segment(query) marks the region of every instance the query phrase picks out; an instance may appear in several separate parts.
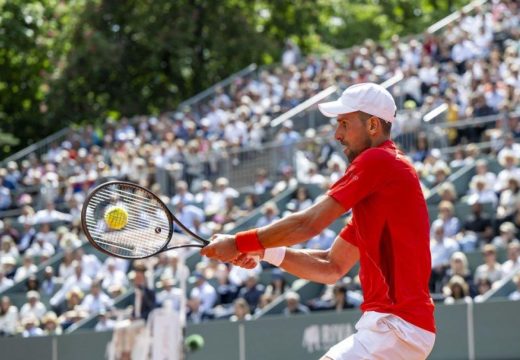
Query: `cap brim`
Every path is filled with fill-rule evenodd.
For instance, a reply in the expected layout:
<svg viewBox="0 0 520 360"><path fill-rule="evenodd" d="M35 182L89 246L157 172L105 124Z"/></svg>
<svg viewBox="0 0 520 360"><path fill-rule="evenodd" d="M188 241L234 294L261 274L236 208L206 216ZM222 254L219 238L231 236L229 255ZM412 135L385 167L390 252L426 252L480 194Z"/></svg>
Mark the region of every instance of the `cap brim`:
<svg viewBox="0 0 520 360"><path fill-rule="evenodd" d="M320 111L324 116L331 117L336 117L341 114L356 112L357 110L349 107L342 103L338 100L335 101L318 104L318 107Z"/></svg>

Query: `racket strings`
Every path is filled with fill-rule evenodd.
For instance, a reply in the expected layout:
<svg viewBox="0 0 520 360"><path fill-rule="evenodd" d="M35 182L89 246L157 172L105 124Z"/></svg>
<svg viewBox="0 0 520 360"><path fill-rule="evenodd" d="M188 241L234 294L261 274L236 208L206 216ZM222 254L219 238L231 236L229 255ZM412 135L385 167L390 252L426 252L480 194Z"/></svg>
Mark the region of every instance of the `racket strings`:
<svg viewBox="0 0 520 360"><path fill-rule="evenodd" d="M162 249L169 239L171 224L164 205L141 189L115 184L101 189L91 197L87 209L85 222L93 241L102 248L116 255L137 258L148 256ZM113 230L108 227L104 219L105 210L113 206L119 206L125 209L128 215L125 226L120 230Z"/></svg>

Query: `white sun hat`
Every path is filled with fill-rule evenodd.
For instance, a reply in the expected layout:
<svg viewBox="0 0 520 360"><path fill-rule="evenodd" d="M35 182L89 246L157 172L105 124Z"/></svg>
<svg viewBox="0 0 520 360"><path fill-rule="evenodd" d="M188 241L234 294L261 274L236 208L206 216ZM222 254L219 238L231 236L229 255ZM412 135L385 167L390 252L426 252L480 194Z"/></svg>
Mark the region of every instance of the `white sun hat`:
<svg viewBox="0 0 520 360"><path fill-rule="evenodd" d="M339 115L359 111L375 116L391 123L394 122L397 108L394 100L391 94L382 86L374 83L360 83L348 87L337 100L320 104L318 106L322 114L328 117L335 117Z"/></svg>

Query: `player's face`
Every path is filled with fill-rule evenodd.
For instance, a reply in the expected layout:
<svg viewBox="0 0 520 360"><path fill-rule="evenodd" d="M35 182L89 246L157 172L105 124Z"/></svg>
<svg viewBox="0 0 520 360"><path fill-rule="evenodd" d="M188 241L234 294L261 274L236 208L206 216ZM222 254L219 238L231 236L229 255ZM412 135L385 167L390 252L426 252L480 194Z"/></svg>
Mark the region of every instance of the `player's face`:
<svg viewBox="0 0 520 360"><path fill-rule="evenodd" d="M364 122L360 117L358 112L353 113L342 114L337 117L337 127L335 133L335 139L339 141L344 147L344 152L351 163L361 152L372 146L371 145L371 140L367 128L368 121Z"/></svg>

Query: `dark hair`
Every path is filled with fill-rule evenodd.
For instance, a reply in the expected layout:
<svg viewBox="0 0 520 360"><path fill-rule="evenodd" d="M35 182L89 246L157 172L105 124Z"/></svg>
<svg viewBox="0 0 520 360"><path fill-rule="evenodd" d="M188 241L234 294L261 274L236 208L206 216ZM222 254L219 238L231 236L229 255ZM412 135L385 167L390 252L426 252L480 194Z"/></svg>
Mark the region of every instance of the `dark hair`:
<svg viewBox="0 0 520 360"><path fill-rule="evenodd" d="M366 122L366 121L372 117L376 117L379 121L382 127L384 135L390 135L391 131L392 123L375 116L361 111L359 111L359 117L365 124Z"/></svg>

